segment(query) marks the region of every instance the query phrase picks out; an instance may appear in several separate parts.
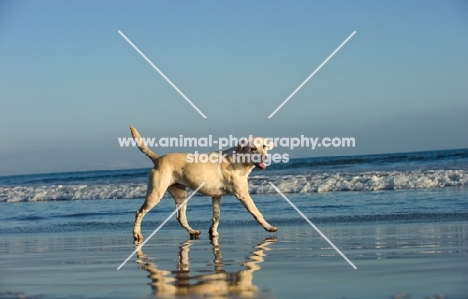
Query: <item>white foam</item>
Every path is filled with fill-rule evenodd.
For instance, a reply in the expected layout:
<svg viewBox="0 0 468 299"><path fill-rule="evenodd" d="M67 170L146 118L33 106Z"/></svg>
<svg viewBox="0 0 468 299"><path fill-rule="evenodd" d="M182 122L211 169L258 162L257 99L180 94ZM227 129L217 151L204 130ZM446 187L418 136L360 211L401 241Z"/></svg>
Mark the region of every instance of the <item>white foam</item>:
<svg viewBox="0 0 468 299"><path fill-rule="evenodd" d="M266 183L270 181L280 188L285 193L335 192L340 191L366 191L389 190L412 189L468 185L468 175L462 170L438 170L418 171L372 171L360 173L330 173L311 174L288 176L276 176L258 179L253 175L251 179L255 180L257 184L250 184L250 191L253 193L277 193L274 189Z"/></svg>
<svg viewBox="0 0 468 299"><path fill-rule="evenodd" d="M316 173L289 175L274 175L270 176L260 175L250 177L249 188L251 193L256 194L268 193L272 194L276 192L268 182L274 183L285 193L337 192L342 191L371 191L427 188L468 185L468 174L461 170L433 170L425 171L415 170L413 171L373 171L357 173ZM87 185L81 184L24 186L0 187L0 202L44 201L55 200L113 199L123 199L144 198L146 194L147 183L131 183L127 184L103 184Z"/></svg>
<svg viewBox="0 0 468 299"><path fill-rule="evenodd" d="M38 201L61 200L101 199L134 198L145 198L147 184L101 184L99 185L50 185L30 186L0 187L0 201L16 202L25 201Z"/></svg>

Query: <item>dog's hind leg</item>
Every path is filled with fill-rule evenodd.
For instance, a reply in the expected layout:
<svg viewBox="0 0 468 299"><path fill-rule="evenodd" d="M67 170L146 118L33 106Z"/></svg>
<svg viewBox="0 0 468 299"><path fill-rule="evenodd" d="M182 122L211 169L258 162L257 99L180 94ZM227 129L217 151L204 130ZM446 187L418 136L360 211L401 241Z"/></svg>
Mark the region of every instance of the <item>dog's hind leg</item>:
<svg viewBox="0 0 468 299"><path fill-rule="evenodd" d="M220 205L221 197L213 197L212 199L213 213L212 221L212 225L209 230L209 233L211 238L219 236L219 234L217 230L219 224L220 216Z"/></svg>
<svg viewBox="0 0 468 299"><path fill-rule="evenodd" d="M134 240L139 242L143 240L143 236L141 233L141 224L142 220L146 214L148 212L156 205L159 203L166 190L170 183L163 176L159 174L157 170L152 169L149 176L149 180L147 192L146 199L144 203L136 213L135 217L135 221L133 230L133 234Z"/></svg>
<svg viewBox="0 0 468 299"><path fill-rule="evenodd" d="M167 190L175 200L176 208L177 208L186 200L187 196L186 186L180 185L170 185ZM188 223L186 215L186 208L188 203L187 203L180 208L177 213L177 219L181 226L185 228L189 233L191 238L197 238L201 233L200 231L192 229Z"/></svg>

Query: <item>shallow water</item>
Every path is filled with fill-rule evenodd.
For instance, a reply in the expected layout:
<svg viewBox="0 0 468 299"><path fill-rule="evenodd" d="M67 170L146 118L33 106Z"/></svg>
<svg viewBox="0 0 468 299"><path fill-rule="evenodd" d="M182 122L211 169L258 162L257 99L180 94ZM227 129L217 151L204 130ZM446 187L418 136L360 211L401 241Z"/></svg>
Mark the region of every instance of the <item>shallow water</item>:
<svg viewBox="0 0 468 299"><path fill-rule="evenodd" d="M135 211L144 199L130 200L122 199L2 203L0 254L0 298L130 298L171 297L200 298L209 293L209 297L304 298L422 298L444 295L448 298L466 298L468 265L468 207L466 186L415 190L332 193L286 194L357 267L356 271L279 195L255 195L254 199L267 220L280 228L276 234L267 233L258 225L234 197L223 197L219 231L221 235L217 246L212 244L207 235L211 214L210 198L194 197L189 201L188 216L192 227L203 230L200 240L188 240L188 235L173 218L145 245L139 255L133 257L117 272L117 268L134 250L131 233ZM171 199L164 199L143 220L143 234L147 236L175 209Z"/></svg>
<svg viewBox="0 0 468 299"><path fill-rule="evenodd" d="M2 291L22 293L28 297L41 295L47 298L148 298L154 295L161 298L170 296L196 298L216 294L223 297L292 298L388 298L398 295L409 295L413 298L423 298L443 294L449 298L466 298L466 279L468 251L468 224L447 222L427 224L389 224L327 227L322 230L357 266L356 271L308 226L285 227L271 239L268 234L253 228L225 229L216 248L207 237L196 240L187 240L181 231L169 228L157 234L144 248L117 272L117 268L134 249L129 236L94 233L76 233L65 236L49 234L27 238L11 236L1 240Z"/></svg>
<svg viewBox="0 0 468 299"><path fill-rule="evenodd" d="M285 194L309 219L318 224L344 225L370 223L395 223L459 221L468 219L468 186L410 190L297 194ZM101 231L109 233L130 230L133 224L135 211L142 205L144 199L109 199L107 200L89 200L34 202L1 203L2 208L0 234L13 234L46 233L50 232L61 233L74 232L86 230ZM259 209L264 215L266 220L279 227L301 225L305 223L299 214L279 195L259 194L252 196ZM251 227L257 229L257 225L250 214L248 214L238 200L231 196L226 196L222 198L220 230L227 227ZM195 196L188 203L187 212L191 226L207 231L211 222L211 198ZM169 198L164 198L145 218L142 225L143 232L148 234L173 212L174 202ZM180 228L176 220L171 220L164 227Z"/></svg>

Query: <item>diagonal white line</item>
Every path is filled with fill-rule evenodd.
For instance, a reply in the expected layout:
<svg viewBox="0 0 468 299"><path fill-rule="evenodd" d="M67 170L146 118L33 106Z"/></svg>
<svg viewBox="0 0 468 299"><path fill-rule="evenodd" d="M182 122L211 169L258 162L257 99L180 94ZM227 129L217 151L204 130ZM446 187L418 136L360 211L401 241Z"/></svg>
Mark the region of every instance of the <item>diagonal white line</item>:
<svg viewBox="0 0 468 299"><path fill-rule="evenodd" d="M138 47L137 47L125 36L126 35L119 30L118 29L118 33L136 50L153 68L171 85L188 103L204 118L207 118L201 111L183 92L179 90L175 84L167 77L162 72L159 68L152 63L146 56L146 55L141 52Z"/></svg>
<svg viewBox="0 0 468 299"><path fill-rule="evenodd" d="M200 186L191 193L183 203L176 208L174 212L173 212L167 217L165 221L160 224L147 239L134 250L127 258L117 269L118 270L126 264L130 258L146 244L153 236L155 234L171 219L179 210L179 209L185 205L192 196L196 194L196 192L207 182L202 182Z"/></svg>
<svg viewBox="0 0 468 299"><path fill-rule="evenodd" d="M269 182L269 183L288 203L306 220L323 238L341 255L354 269L358 269L357 268L340 250L322 233L305 215L287 198L273 183Z"/></svg>
<svg viewBox="0 0 468 299"><path fill-rule="evenodd" d="M355 30L346 40L342 42L338 48L327 57L325 61L320 64L318 68L294 90L292 94L287 97L268 117L268 118L272 118L294 95L310 80L322 67L324 65L347 43L356 32Z"/></svg>

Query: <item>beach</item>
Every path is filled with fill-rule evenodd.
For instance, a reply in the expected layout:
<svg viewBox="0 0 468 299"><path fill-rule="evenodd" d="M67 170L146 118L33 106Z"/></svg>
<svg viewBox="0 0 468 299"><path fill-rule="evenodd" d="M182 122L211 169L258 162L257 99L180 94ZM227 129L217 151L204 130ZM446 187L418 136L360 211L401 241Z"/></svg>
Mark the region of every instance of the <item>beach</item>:
<svg viewBox="0 0 468 299"><path fill-rule="evenodd" d="M49 203L4 203L4 223L0 245L1 282L0 298L203 298L207 296L211 298L466 298L468 265L468 227L465 195L467 188L441 188L431 190L432 198L427 201L446 209L447 201L465 208L449 213L428 213L415 216L411 213L382 213L369 218L332 216L316 218L315 224L358 268L353 269L316 231L277 195L262 195L257 200L259 208L280 229L275 234L268 233L250 219L235 198L227 197L221 219L219 240L212 241L208 237L209 217L202 217L210 211L207 199L197 198L189 206L188 214L193 227L205 228L199 240L191 240L175 219L170 220L143 248L118 270L119 265L135 250L131 233L133 213L128 207L139 205L136 200L109 200L65 201ZM150 213L143 223L143 233L147 237L173 209L171 200L165 199L158 210ZM385 198L393 197L390 190L379 193L380 202L375 202L375 192L360 192L361 203L366 202L368 206L385 204ZM314 222L313 209L307 209L305 200L314 200L313 196L295 195L290 198ZM411 190L398 196L407 197L419 193ZM437 196L447 198L443 203ZM332 198L335 194L321 195Z"/></svg>
<svg viewBox="0 0 468 299"><path fill-rule="evenodd" d="M126 298L177 297L202 298L208 295L217 298L423 298L466 298L467 287L466 280L468 254L467 249L468 225L464 223L445 223L429 225L414 224L408 225L387 225L352 227L328 227L323 231L335 241L358 268L354 270L337 253L306 226L283 229L271 239L259 230L253 233L246 229L227 229L219 242L219 255L223 257L217 261L214 246L207 237L196 240L187 240L183 233L167 231L158 235L144 247L142 251L119 270L116 269L134 249L128 234L115 235L90 233L65 236L32 236L28 238L11 237L2 240L2 298ZM183 250L187 250L187 261L180 266L178 259ZM241 271L246 277L239 278Z"/></svg>
<svg viewBox="0 0 468 299"><path fill-rule="evenodd" d="M468 299L468 89L466 84L468 64L468 1L293 1L137 1L0 1L0 118L3 124L0 133L0 299L219 299Z"/></svg>
<svg viewBox="0 0 468 299"><path fill-rule="evenodd" d="M188 201L187 214L190 226L203 232L198 240L190 240L188 234L172 216L151 238L147 238L175 211L174 201L166 195L146 216L142 223L142 232L148 242L132 256L138 245L133 243L132 230L136 211L144 201L148 169L59 173L0 177L0 298L321 298L468 299L468 150L443 151L365 156L296 159L285 165L273 165L263 172L253 171L249 180L249 189L258 208L269 223L279 228L274 234L264 231L233 195L224 196L221 203L220 237L211 241L208 236L212 213L211 198L195 195ZM323 233L323 237L279 194L268 183L272 183ZM324 237L328 238L337 248L332 247ZM335 250L340 250L350 263Z"/></svg>

